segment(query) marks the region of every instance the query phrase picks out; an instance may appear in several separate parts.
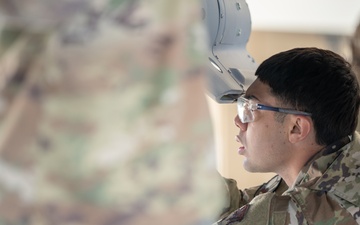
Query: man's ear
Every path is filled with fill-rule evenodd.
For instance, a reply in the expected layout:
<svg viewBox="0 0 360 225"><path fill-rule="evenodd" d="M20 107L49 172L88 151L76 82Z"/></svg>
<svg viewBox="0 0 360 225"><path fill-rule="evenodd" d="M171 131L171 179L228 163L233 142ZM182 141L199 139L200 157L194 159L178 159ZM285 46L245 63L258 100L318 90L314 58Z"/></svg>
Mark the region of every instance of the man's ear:
<svg viewBox="0 0 360 225"><path fill-rule="evenodd" d="M310 118L306 116L292 115L291 114L289 140L292 143L296 143L305 139L309 134L313 128L312 122Z"/></svg>

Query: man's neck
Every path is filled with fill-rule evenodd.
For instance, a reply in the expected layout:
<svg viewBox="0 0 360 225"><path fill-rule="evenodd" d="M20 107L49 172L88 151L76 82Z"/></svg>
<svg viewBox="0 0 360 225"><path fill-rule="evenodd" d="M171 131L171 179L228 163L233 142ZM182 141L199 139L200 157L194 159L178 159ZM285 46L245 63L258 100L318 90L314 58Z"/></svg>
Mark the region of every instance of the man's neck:
<svg viewBox="0 0 360 225"><path fill-rule="evenodd" d="M316 154L322 150L326 146L316 145L311 145L313 146L309 147L300 148L294 151L295 152L294 156L291 161L288 162L287 166L278 171L277 174L279 174L289 187L292 187L295 183L298 177L300 172L304 167Z"/></svg>

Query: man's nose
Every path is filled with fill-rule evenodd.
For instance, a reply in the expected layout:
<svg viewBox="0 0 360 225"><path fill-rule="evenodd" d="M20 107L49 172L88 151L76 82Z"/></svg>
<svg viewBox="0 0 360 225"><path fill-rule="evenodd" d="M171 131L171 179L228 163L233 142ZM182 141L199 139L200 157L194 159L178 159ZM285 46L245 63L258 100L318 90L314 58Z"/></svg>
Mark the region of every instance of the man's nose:
<svg viewBox="0 0 360 225"><path fill-rule="evenodd" d="M243 131L243 132L247 130L247 123L242 123L238 115L236 115L234 119L234 122L237 127L242 131Z"/></svg>

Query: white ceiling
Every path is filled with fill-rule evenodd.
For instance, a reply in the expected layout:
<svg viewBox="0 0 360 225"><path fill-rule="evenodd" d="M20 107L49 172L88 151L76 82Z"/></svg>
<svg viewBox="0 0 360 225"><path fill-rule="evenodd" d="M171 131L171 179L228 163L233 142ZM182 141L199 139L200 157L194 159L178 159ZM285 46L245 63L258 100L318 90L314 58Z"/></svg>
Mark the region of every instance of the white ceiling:
<svg viewBox="0 0 360 225"><path fill-rule="evenodd" d="M252 21L252 29L257 30L293 32L319 33L351 36L360 20L360 0L246 0L250 10Z"/></svg>

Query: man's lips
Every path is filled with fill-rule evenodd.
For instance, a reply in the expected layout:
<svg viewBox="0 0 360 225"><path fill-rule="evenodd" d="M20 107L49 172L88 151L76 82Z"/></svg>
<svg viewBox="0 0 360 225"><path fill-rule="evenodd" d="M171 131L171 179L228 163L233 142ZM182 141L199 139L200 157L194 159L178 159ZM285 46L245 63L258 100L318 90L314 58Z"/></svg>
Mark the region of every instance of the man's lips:
<svg viewBox="0 0 360 225"><path fill-rule="evenodd" d="M245 147L244 146L240 146L238 149L238 154L243 155L245 152Z"/></svg>
<svg viewBox="0 0 360 225"><path fill-rule="evenodd" d="M244 147L243 145L239 147L238 150L238 154L242 155L243 153L244 155L245 149L245 145ZM242 144L242 140L241 142L239 135L236 135L235 139L237 140L235 141L239 143Z"/></svg>

